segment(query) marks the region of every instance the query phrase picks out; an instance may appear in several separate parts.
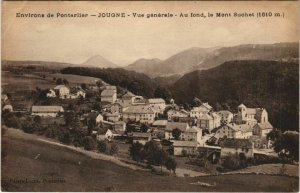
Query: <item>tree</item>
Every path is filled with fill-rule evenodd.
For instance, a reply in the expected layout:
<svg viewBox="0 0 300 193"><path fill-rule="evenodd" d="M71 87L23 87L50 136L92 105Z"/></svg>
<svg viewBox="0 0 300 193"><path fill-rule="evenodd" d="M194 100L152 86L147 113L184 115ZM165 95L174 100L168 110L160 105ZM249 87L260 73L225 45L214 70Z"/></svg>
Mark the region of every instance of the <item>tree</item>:
<svg viewBox="0 0 300 193"><path fill-rule="evenodd" d="M202 103L202 102L199 98L195 97L193 100L193 106L196 107L200 106Z"/></svg>
<svg viewBox="0 0 300 193"><path fill-rule="evenodd" d="M133 143L129 148L129 154L134 161L138 162L142 161L144 156L143 155L143 147L144 147L141 143L137 142L135 143Z"/></svg>
<svg viewBox="0 0 300 193"><path fill-rule="evenodd" d="M215 105L216 111L218 111L222 110L222 106L218 101Z"/></svg>
<svg viewBox="0 0 300 193"><path fill-rule="evenodd" d="M104 85L102 81L101 82L100 80L96 82L96 84L99 88L100 87Z"/></svg>
<svg viewBox="0 0 300 193"><path fill-rule="evenodd" d="M144 124L142 124L141 127L141 131L145 133L148 131L149 127L148 125Z"/></svg>
<svg viewBox="0 0 300 193"><path fill-rule="evenodd" d="M267 138L275 142L273 144L275 152L280 153L278 154L282 157L289 157L294 160L298 161L299 159L299 148L298 150L299 144L299 133L294 131L287 131L283 133L282 132L282 131L278 129L274 129L269 133L267 134Z"/></svg>
<svg viewBox="0 0 300 193"><path fill-rule="evenodd" d="M162 171L162 167L165 162L168 155L162 148L163 147L159 147L155 142L151 141L149 142L147 142L144 147L145 155L145 157L149 165L160 165L161 167L161 173Z"/></svg>
<svg viewBox="0 0 300 193"><path fill-rule="evenodd" d="M63 79L62 83L63 81L63 85L64 83L65 85L69 84L68 80L67 79Z"/></svg>
<svg viewBox="0 0 300 193"><path fill-rule="evenodd" d="M61 78L57 78L59 79L56 79L56 84L59 85L63 84L63 82Z"/></svg>
<svg viewBox="0 0 300 193"><path fill-rule="evenodd" d="M87 84L83 83L82 82L81 87L82 89L87 90L88 88Z"/></svg>
<svg viewBox="0 0 300 193"><path fill-rule="evenodd" d="M173 173L175 173L177 165L176 161L174 160L175 159L169 156L166 161L165 164L166 167L170 172L172 169Z"/></svg>
<svg viewBox="0 0 300 193"><path fill-rule="evenodd" d="M8 127L12 127L17 129L20 128L21 128L21 124L19 119L12 113L6 113L2 115L4 120L4 124Z"/></svg>
<svg viewBox="0 0 300 193"><path fill-rule="evenodd" d="M163 139L165 135L164 136L164 132L158 132L156 136L157 136L158 139Z"/></svg>
<svg viewBox="0 0 300 193"><path fill-rule="evenodd" d="M41 117L37 115L38 116L33 117L35 118L33 119L36 124L41 124Z"/></svg>
<svg viewBox="0 0 300 193"><path fill-rule="evenodd" d="M103 141L98 141L97 148L99 152L104 153L107 151L107 144Z"/></svg>
<svg viewBox="0 0 300 193"><path fill-rule="evenodd" d="M172 136L177 140L179 140L179 138L181 134L181 130L177 128L176 128L172 130Z"/></svg>
<svg viewBox="0 0 300 193"><path fill-rule="evenodd" d="M96 149L97 145L97 143L95 139L94 140L91 136L88 136L84 137L83 143L85 151L86 150L90 150L88 151Z"/></svg>
<svg viewBox="0 0 300 193"><path fill-rule="evenodd" d="M172 96L170 91L163 87L157 87L154 92L154 97L158 98L162 98L168 102L169 102L172 97Z"/></svg>
<svg viewBox="0 0 300 193"><path fill-rule="evenodd" d="M112 145L111 143L110 151L110 155L114 155L118 153L119 149L117 144L113 143Z"/></svg>

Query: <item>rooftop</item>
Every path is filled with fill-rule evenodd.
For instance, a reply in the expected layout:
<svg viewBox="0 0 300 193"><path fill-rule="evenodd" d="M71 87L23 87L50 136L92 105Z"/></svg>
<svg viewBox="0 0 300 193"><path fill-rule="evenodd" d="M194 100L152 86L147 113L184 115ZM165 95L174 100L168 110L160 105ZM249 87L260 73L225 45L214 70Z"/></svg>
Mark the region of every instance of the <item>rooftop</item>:
<svg viewBox="0 0 300 193"><path fill-rule="evenodd" d="M148 102L151 104L164 103L165 103L165 100L161 98L151 98L147 100L149 101Z"/></svg>
<svg viewBox="0 0 300 193"><path fill-rule="evenodd" d="M173 129L177 128L182 131L184 131L182 132L186 131L189 127L188 123L176 122L167 122L166 131L173 131Z"/></svg>
<svg viewBox="0 0 300 193"><path fill-rule="evenodd" d="M32 106L32 112L58 112L63 111L63 107L61 106Z"/></svg>
<svg viewBox="0 0 300 193"><path fill-rule="evenodd" d="M153 114L154 112L154 110L148 105L134 105L136 106L131 106L124 110L123 113L124 114L128 113L139 114Z"/></svg>
<svg viewBox="0 0 300 193"><path fill-rule="evenodd" d="M114 96L112 95L116 94L116 90L112 89L106 89L101 92L101 96Z"/></svg>
<svg viewBox="0 0 300 193"><path fill-rule="evenodd" d="M252 144L250 140L248 139L237 139L231 138L228 138L224 139L221 143L220 141L220 145L221 147L234 148L252 148Z"/></svg>
<svg viewBox="0 0 300 193"><path fill-rule="evenodd" d="M173 142L173 146L176 147L197 147L197 142L195 141L181 141L173 140L175 141L171 141Z"/></svg>

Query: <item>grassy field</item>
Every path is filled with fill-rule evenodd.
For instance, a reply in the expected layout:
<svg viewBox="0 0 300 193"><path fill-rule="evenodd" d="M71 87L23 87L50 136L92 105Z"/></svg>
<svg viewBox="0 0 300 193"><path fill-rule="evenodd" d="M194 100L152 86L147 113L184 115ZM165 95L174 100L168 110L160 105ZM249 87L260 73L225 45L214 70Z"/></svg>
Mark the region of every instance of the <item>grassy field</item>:
<svg viewBox="0 0 300 193"><path fill-rule="evenodd" d="M31 90L35 90L37 86L38 87L42 89L47 89L54 88L56 85L53 80L54 76L56 79L60 78L68 80L69 84L72 86L76 85L80 85L81 83L92 84L96 85L96 81L100 80L102 79L96 78L76 75L62 74L57 73L55 74L37 73L18 75L12 73L7 71L3 71L1 72L2 80L2 88L9 92L19 90L25 90L23 89ZM46 74L46 78L44 79L39 75Z"/></svg>
<svg viewBox="0 0 300 193"><path fill-rule="evenodd" d="M2 178L1 182L3 191L104 191L111 186L115 187L114 191L193 191L197 192L201 191L205 192L212 191L251 191L249 192L258 191L296 191L299 189L298 184L298 178L281 176L246 174L242 174L185 178L180 178L172 176L161 176L152 174L147 171L132 170L128 168L122 167L107 161L97 160L65 148L41 142L36 140L37 136L24 134L17 135L8 131L2 138L2 148L4 148L7 155L2 161ZM213 187L206 187L190 184L199 181L217 185Z"/></svg>

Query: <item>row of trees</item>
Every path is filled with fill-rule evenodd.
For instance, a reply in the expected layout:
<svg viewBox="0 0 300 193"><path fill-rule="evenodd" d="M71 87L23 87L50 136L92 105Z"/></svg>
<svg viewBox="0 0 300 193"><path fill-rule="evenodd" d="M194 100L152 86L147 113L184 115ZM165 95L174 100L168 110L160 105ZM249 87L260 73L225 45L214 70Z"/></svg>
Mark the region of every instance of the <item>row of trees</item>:
<svg viewBox="0 0 300 193"><path fill-rule="evenodd" d="M175 160L164 150L154 142L150 141L143 145L138 142L132 144L132 145L129 149L129 153L132 159L136 161L137 162L142 162L146 159L148 166L155 165L159 165L161 168L161 173L162 171L162 167L163 165L169 170L174 172L175 174L177 164Z"/></svg>

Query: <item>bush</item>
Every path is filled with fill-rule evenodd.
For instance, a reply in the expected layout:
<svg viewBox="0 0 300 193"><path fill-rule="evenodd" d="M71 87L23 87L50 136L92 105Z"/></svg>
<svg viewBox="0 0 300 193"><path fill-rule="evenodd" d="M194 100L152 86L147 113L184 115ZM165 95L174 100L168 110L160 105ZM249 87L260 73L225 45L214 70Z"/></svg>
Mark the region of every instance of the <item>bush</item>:
<svg viewBox="0 0 300 193"><path fill-rule="evenodd" d="M114 155L118 153L119 149L117 144L112 144L110 148L110 155Z"/></svg>
<svg viewBox="0 0 300 193"><path fill-rule="evenodd" d="M84 137L83 141L83 145L85 150L90 150L88 151L92 150L95 150L97 146L97 142L90 136L85 136L87 137Z"/></svg>
<svg viewBox="0 0 300 193"><path fill-rule="evenodd" d="M103 141L99 141L97 145L98 151L102 153L105 153L107 150L107 144Z"/></svg>

